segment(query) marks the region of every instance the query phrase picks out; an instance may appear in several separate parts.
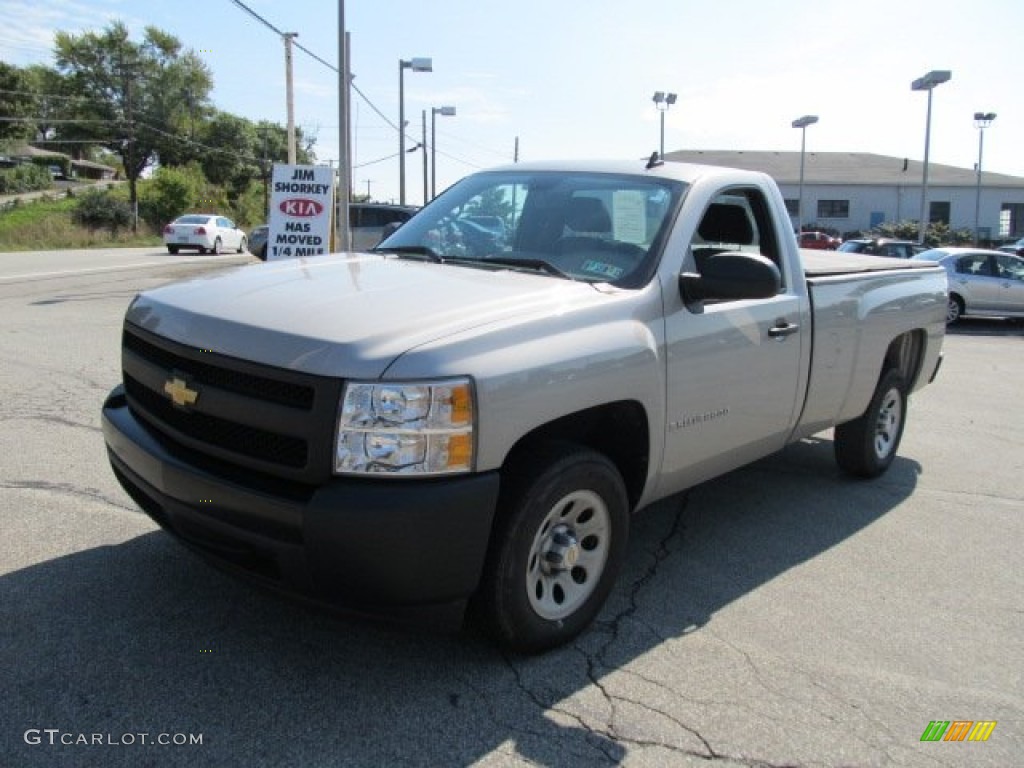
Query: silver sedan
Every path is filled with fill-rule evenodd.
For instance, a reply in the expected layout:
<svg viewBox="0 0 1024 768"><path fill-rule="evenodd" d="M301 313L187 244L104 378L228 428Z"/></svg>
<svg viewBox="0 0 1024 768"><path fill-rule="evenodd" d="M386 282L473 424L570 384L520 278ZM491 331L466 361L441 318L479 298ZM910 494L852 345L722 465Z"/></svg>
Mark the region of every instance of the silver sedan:
<svg viewBox="0 0 1024 768"><path fill-rule="evenodd" d="M950 248L931 249L916 255L913 259L937 262L947 270L949 285L947 323L954 323L964 315L995 317L1024 317L1024 258L1004 252L970 248Z"/></svg>

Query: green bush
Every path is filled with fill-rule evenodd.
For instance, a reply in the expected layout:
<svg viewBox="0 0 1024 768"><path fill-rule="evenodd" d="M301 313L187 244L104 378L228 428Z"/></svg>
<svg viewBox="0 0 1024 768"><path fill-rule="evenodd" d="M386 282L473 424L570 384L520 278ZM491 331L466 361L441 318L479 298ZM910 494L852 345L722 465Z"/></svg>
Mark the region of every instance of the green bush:
<svg viewBox="0 0 1024 768"><path fill-rule="evenodd" d="M140 216L156 228L160 228L194 206L206 183L198 169L191 167L162 167L157 170L152 179L140 187Z"/></svg>
<svg viewBox="0 0 1024 768"><path fill-rule="evenodd" d="M53 186L53 180L47 168L32 164L23 164L9 169L0 169L0 194L17 194L49 189Z"/></svg>
<svg viewBox="0 0 1024 768"><path fill-rule="evenodd" d="M90 190L82 194L77 200L75 207L72 211L72 221L92 231L103 228L108 229L112 235L116 235L119 229L129 227L132 222L132 214L130 206L126 201L117 198L107 191Z"/></svg>

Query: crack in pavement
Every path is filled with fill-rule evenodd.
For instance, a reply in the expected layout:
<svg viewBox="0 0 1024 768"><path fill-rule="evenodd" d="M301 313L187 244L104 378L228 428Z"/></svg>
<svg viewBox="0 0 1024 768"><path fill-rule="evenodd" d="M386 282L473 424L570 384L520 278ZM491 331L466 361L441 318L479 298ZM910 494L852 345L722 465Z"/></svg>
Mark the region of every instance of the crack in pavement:
<svg viewBox="0 0 1024 768"><path fill-rule="evenodd" d="M80 488L68 483L57 483L46 481L0 481L0 489L40 491L50 493L68 495L76 498L97 501L122 510L133 512L139 512L137 507L123 504L105 494L100 489L90 488Z"/></svg>
<svg viewBox="0 0 1024 768"><path fill-rule="evenodd" d="M689 498L684 497L664 534L651 554L651 561L643 572L631 585L626 607L610 618L597 622L591 632L602 631L608 636L595 651L588 651L577 642L571 648L585 661L588 680L601 695L608 707L609 714L603 727L590 724L584 717L543 698L525 682L521 668L508 655L503 655L506 664L512 672L517 686L539 710L556 712L572 720L593 737L592 743L613 765L622 762L610 748L611 744L632 746L644 749L664 749L679 755L709 761L727 761L750 768L799 768L797 763L774 763L761 759L732 755L718 751L698 728L689 725L671 713L647 703L612 692L600 677L601 671L610 669L607 660L608 653L618 640L623 622L632 618L646 627L657 637L667 641L659 632L638 617L640 609L640 596L657 575L663 562L674 552L670 545L683 529L682 520ZM702 749L693 749L656 740L626 735L616 723L622 703L633 705L662 717L700 742ZM656 681L650 681L676 697L679 693ZM622 670L645 681L645 676L627 670Z"/></svg>
<svg viewBox="0 0 1024 768"><path fill-rule="evenodd" d="M86 430L97 433L102 433L102 428L96 425L79 422L60 416L56 416L44 414L14 414L0 417L0 423L4 423L18 421L36 421L74 428Z"/></svg>

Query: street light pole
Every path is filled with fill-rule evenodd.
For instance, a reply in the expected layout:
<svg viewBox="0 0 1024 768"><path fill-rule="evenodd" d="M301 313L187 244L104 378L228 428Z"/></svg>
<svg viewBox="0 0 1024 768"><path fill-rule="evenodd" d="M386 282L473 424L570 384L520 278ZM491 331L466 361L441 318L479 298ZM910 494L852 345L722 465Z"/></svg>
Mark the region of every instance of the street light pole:
<svg viewBox="0 0 1024 768"><path fill-rule="evenodd" d="M911 87L913 91L927 91L928 95L923 171L918 243L924 244L928 222L926 218L927 214L927 198L930 140L930 129L932 105L932 91L936 86L949 81L951 77L951 70L933 70L912 82Z"/></svg>
<svg viewBox="0 0 1024 768"><path fill-rule="evenodd" d="M668 110L670 106L676 103L677 97L676 93L667 93L660 91L656 91L653 96L653 100L660 114L660 150L659 155L660 159L664 160L665 150L665 114Z"/></svg>
<svg viewBox="0 0 1024 768"><path fill-rule="evenodd" d="M432 58L412 58L411 60L399 60L399 148L400 170L400 204L404 205L406 201L405 192L405 128L404 89L404 70L408 68L415 72L432 72Z"/></svg>
<svg viewBox="0 0 1024 768"><path fill-rule="evenodd" d="M456 110L455 106L431 107L431 182L430 199L436 198L436 115L439 114L443 116L456 116Z"/></svg>
<svg viewBox="0 0 1024 768"><path fill-rule="evenodd" d="M422 159L423 175L422 179L423 187L423 193L422 204L425 205L428 201L428 157L426 149L427 133L427 129L426 110L424 109L421 114L421 131Z"/></svg>
<svg viewBox="0 0 1024 768"><path fill-rule="evenodd" d="M799 186L796 234L799 242L799 238L802 232L803 219L802 218L802 209L804 185L805 167L805 150L806 128L808 126L817 123L819 119L817 115L806 115L792 122L792 127L801 129L801 145Z"/></svg>
<svg viewBox="0 0 1024 768"><path fill-rule="evenodd" d="M979 131L979 144L977 170L975 215L974 220L975 246L980 247L980 230L979 226L980 218L980 199L982 179L982 165L984 130L989 127L996 117L996 113L990 113L975 112L974 117L975 126Z"/></svg>

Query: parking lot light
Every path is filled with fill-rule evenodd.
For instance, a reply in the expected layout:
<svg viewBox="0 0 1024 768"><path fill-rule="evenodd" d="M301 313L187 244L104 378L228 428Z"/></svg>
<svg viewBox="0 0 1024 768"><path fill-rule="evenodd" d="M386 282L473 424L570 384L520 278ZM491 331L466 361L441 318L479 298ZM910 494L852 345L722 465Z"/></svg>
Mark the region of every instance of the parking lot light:
<svg viewBox="0 0 1024 768"><path fill-rule="evenodd" d="M982 179L982 164L984 132L986 128L990 126L996 117L996 113L990 112L986 113L976 112L974 116L975 127L979 130L979 140L978 161L976 171L976 199L974 225L974 241L976 246L980 246L980 231L979 227L980 217L980 199Z"/></svg>
<svg viewBox="0 0 1024 768"><path fill-rule="evenodd" d="M919 231L918 244L924 244L928 222L926 218L927 214L927 197L930 141L930 130L932 103L932 92L935 87L952 79L950 70L933 70L912 82L911 87L913 91L927 91L928 95L926 125L921 201L921 211L919 223Z"/></svg>
<svg viewBox="0 0 1024 768"><path fill-rule="evenodd" d="M800 168L797 219L796 231L798 242L802 231L802 209L804 182L805 162L805 149L806 127L816 123L820 119L815 115L806 115L792 122L792 127L801 129L801 139Z"/></svg>

